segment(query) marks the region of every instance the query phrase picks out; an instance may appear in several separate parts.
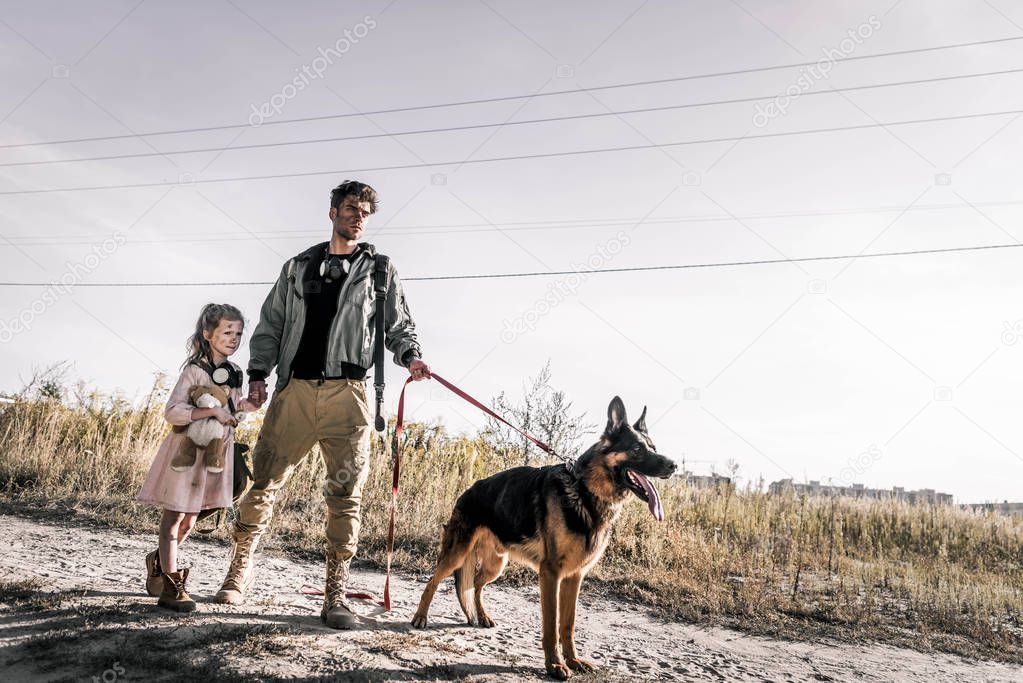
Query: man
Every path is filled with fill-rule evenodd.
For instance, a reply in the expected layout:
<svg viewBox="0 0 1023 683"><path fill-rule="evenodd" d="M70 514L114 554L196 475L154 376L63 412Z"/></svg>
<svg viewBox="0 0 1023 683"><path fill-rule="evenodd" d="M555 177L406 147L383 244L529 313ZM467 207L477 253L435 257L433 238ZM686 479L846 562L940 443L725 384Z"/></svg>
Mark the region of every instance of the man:
<svg viewBox="0 0 1023 683"><path fill-rule="evenodd" d="M360 522L361 491L368 474L371 420L365 377L373 359L376 315L384 314L385 345L399 365L408 368L414 380L428 379L431 370L423 361L413 322L395 267L390 264L384 311L377 311L372 284L376 253L372 244L360 243L369 217L377 210L377 193L369 185L347 180L332 191L329 215L333 227L329 242L315 245L286 262L264 303L250 342L249 399L260 406L267 398L265 378L276 365L278 380L253 453L254 485L239 506L227 576L215 599L221 603L240 604L253 579L255 549L271 518L275 497L294 469L318 442L326 465L326 581L321 619L332 628L352 628L356 619L345 597L351 559L356 551Z"/></svg>

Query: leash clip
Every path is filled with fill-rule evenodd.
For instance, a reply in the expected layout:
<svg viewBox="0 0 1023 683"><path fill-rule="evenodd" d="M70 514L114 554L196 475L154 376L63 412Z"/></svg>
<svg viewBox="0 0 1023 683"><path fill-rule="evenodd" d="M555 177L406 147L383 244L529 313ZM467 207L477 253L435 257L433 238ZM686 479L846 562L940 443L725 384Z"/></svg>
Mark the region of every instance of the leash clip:
<svg viewBox="0 0 1023 683"><path fill-rule="evenodd" d="M386 424L382 414L383 410L384 396L384 384L374 384L376 399L376 407L375 422L374 426L376 431L382 433L385 431Z"/></svg>

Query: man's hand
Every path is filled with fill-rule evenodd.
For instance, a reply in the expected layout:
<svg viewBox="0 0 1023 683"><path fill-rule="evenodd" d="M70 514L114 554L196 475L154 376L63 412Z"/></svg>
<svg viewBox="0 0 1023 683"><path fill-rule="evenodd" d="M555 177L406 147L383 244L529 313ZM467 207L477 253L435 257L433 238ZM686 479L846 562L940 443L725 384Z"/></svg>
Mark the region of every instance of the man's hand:
<svg viewBox="0 0 1023 683"><path fill-rule="evenodd" d="M257 410L267 399L266 381L249 381L249 392L247 398L251 403L255 405Z"/></svg>
<svg viewBox="0 0 1023 683"><path fill-rule="evenodd" d="M409 368L410 373L413 380L418 381L429 379L431 375L430 368L425 362L420 359L415 359L410 363Z"/></svg>
<svg viewBox="0 0 1023 683"><path fill-rule="evenodd" d="M239 412L246 413L254 412L260 408L261 406L256 403L248 398L242 398L238 403L236 407Z"/></svg>

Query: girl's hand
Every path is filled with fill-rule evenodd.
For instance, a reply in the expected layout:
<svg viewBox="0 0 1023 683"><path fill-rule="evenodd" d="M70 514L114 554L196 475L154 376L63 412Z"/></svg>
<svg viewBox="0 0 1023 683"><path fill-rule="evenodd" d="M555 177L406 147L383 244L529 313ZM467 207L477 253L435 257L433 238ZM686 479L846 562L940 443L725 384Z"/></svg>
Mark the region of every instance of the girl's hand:
<svg viewBox="0 0 1023 683"><path fill-rule="evenodd" d="M250 381L249 384L249 393L247 398L258 408L266 401L267 397L266 383L264 380Z"/></svg>
<svg viewBox="0 0 1023 683"><path fill-rule="evenodd" d="M247 398L243 398L238 402L237 407L238 411L247 413L254 412L258 410L260 406L258 404L251 401Z"/></svg>
<svg viewBox="0 0 1023 683"><path fill-rule="evenodd" d="M224 425L237 426L237 421L235 418L226 408L219 407L217 408L211 408L212 416L219 422Z"/></svg>

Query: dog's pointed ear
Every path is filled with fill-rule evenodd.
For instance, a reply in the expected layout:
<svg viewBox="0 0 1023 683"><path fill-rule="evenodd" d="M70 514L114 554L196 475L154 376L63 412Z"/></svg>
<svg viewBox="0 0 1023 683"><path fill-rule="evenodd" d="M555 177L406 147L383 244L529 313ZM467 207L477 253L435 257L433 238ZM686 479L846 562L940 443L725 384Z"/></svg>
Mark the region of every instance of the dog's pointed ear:
<svg viewBox="0 0 1023 683"><path fill-rule="evenodd" d="M620 430L622 426L627 424L627 417L625 407L620 397L616 396L611 401L608 408L608 421L605 430L605 435L611 435L616 433Z"/></svg>
<svg viewBox="0 0 1023 683"><path fill-rule="evenodd" d="M645 420L646 415L647 411L647 407L645 405L639 418L633 426L635 430L645 434L647 433L647 426Z"/></svg>

